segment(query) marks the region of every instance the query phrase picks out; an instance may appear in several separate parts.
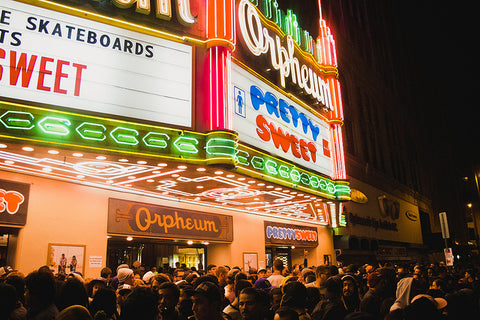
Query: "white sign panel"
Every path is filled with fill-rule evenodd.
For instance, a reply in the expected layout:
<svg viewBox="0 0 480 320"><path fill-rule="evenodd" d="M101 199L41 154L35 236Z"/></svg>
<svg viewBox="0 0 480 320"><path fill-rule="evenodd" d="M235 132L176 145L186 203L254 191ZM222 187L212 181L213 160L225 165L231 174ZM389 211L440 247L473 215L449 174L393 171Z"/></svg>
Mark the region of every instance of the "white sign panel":
<svg viewBox="0 0 480 320"><path fill-rule="evenodd" d="M22 100L158 122L187 127L192 127L192 47L187 45L166 40L49 10L9 0L2 0L0 7L0 96Z"/></svg>
<svg viewBox="0 0 480 320"><path fill-rule="evenodd" d="M320 119L307 109L294 102L286 96L254 76L236 64L232 63L232 82L233 88L231 92L230 105L233 115L233 130L238 132L240 140L273 155L277 156L319 173L329 176L333 176L333 155L331 149L331 137L328 123Z"/></svg>

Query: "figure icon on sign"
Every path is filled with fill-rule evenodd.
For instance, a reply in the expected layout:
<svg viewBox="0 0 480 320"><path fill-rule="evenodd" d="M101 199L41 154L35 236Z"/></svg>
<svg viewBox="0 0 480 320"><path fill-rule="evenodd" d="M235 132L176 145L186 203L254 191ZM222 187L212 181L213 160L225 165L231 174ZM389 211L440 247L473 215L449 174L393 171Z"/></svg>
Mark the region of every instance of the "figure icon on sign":
<svg viewBox="0 0 480 320"><path fill-rule="evenodd" d="M236 87L234 87L234 93L235 109L235 113L240 116L246 118L246 114L245 95L245 91Z"/></svg>

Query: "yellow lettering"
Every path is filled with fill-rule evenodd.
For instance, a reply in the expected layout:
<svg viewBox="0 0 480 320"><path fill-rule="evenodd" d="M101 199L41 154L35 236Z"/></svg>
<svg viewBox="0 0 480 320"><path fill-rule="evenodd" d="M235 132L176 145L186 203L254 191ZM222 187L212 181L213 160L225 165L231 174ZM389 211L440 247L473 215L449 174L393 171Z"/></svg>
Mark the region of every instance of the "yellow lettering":
<svg viewBox="0 0 480 320"><path fill-rule="evenodd" d="M205 230L202 226L201 220L194 219L194 223L195 227L196 230L205 231ZM197 223L198 221L198 225Z"/></svg>
<svg viewBox="0 0 480 320"><path fill-rule="evenodd" d="M178 212L175 211L175 215L176 225L177 229L185 229L185 223L183 218L178 216ZM181 223L181 227L180 225Z"/></svg>
<svg viewBox="0 0 480 320"><path fill-rule="evenodd" d="M218 232L218 229L217 229L214 221L206 221L205 224L205 230L211 231Z"/></svg>
<svg viewBox="0 0 480 320"><path fill-rule="evenodd" d="M193 223L192 225L192 220L191 218L187 218L186 221L186 227L188 230L192 230L194 227Z"/></svg>
<svg viewBox="0 0 480 320"><path fill-rule="evenodd" d="M148 230L151 224L156 222L154 220L152 223L151 219L151 215L150 212L147 208L141 207L143 208L139 208L136 213L136 224L138 228L142 231L144 231ZM145 224L146 225L143 225L141 220L140 219L141 213L144 211L146 216L144 220Z"/></svg>
<svg viewBox="0 0 480 320"><path fill-rule="evenodd" d="M168 229L174 226L175 226L174 218L170 215L164 215L164 227L165 233L168 233ZM168 219L168 224L167 222Z"/></svg>

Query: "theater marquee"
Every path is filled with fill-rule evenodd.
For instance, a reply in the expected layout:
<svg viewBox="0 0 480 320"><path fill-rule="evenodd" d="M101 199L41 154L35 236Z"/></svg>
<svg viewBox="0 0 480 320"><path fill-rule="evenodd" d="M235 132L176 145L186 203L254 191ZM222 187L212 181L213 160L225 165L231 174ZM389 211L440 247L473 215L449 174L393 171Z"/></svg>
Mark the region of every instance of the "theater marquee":
<svg viewBox="0 0 480 320"><path fill-rule="evenodd" d="M0 23L1 29L6 30L2 35L3 44L0 50L0 88L3 97L76 109L120 116L192 128L192 67L193 55L191 46L45 9L9 0L4 0L0 6L1 18Z"/></svg>

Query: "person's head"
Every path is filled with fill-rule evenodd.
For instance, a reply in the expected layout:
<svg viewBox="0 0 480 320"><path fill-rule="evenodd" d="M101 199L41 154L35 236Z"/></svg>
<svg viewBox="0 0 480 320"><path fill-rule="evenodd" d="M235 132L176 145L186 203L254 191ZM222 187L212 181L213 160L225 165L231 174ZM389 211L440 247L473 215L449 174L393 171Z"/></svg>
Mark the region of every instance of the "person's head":
<svg viewBox="0 0 480 320"><path fill-rule="evenodd" d="M263 319L263 307L260 301L260 297L259 293L255 288L250 287L244 289L240 292L239 299L239 309L243 320L248 320Z"/></svg>
<svg viewBox="0 0 480 320"><path fill-rule="evenodd" d="M192 309L196 320L209 320L217 318L221 311L222 303L221 305L222 296L220 292L219 288L215 283L208 281L201 281L196 287L194 291L193 300L193 305Z"/></svg>
<svg viewBox="0 0 480 320"><path fill-rule="evenodd" d="M37 308L43 309L49 307L53 303L55 296L55 281L53 276L51 272L44 272L34 271L28 275L25 279L25 285L26 289L25 294L25 299L26 307Z"/></svg>
<svg viewBox="0 0 480 320"><path fill-rule="evenodd" d="M345 297L350 297L356 294L357 292L357 285L356 281L354 277L350 275L346 275L342 277L343 286L343 290L342 290L344 298Z"/></svg>
<svg viewBox="0 0 480 320"><path fill-rule="evenodd" d="M121 306L120 320L135 320L140 319L145 320L156 319L158 311L158 294L149 288L145 287L135 287L132 291L126 298Z"/></svg>
<svg viewBox="0 0 480 320"><path fill-rule="evenodd" d="M273 287L269 292L270 300L272 308L272 310L275 310L279 308L282 298L283 293L282 292L281 288Z"/></svg>
<svg viewBox="0 0 480 320"><path fill-rule="evenodd" d="M101 277L93 280L89 282L88 287L89 296L92 297L94 297L96 293L99 289L107 287L106 286L106 281L105 279Z"/></svg>
<svg viewBox="0 0 480 320"><path fill-rule="evenodd" d="M64 309L59 313L55 319L58 320L92 320L92 317L89 311L85 306L77 305L73 305Z"/></svg>
<svg viewBox="0 0 480 320"><path fill-rule="evenodd" d="M282 272L284 268L283 262L282 260L277 258L273 262L273 268L274 272Z"/></svg>
<svg viewBox="0 0 480 320"><path fill-rule="evenodd" d="M134 273L132 269L126 268L122 268L118 270L117 275L119 283L119 285L123 284L134 285Z"/></svg>
<svg viewBox="0 0 480 320"><path fill-rule="evenodd" d="M22 274L18 272L11 272L6 278L4 283L9 284L15 287L17 295L17 299L23 303L24 303L25 297L25 282L23 274Z"/></svg>
<svg viewBox="0 0 480 320"><path fill-rule="evenodd" d="M183 280L185 275L185 270L180 268L176 268L173 275L174 279L174 282L177 282Z"/></svg>
<svg viewBox="0 0 480 320"><path fill-rule="evenodd" d="M65 282L65 284L61 287L59 296L59 300L57 306L60 311L70 306L76 305L80 305L86 307L88 306L88 296L86 288L84 284L79 280L75 278L68 278Z"/></svg>
<svg viewBox="0 0 480 320"><path fill-rule="evenodd" d="M173 283L169 282L164 282L158 287L159 303L159 312L162 314L169 314L173 312L179 300L180 292L179 288Z"/></svg>
<svg viewBox="0 0 480 320"><path fill-rule="evenodd" d="M228 269L224 266L218 266L215 272L215 274L218 280L220 286L225 286L227 283L227 279Z"/></svg>
<svg viewBox="0 0 480 320"><path fill-rule="evenodd" d="M108 288L100 288L96 293L92 301L89 306L89 311L94 319L97 312L102 311L106 314L107 318L112 318L116 311L116 297L115 293L112 289Z"/></svg>
<svg viewBox="0 0 480 320"><path fill-rule="evenodd" d="M263 278L267 277L266 276L267 270L265 269L260 269L257 274L258 278L258 279Z"/></svg>
<svg viewBox="0 0 480 320"><path fill-rule="evenodd" d="M111 268L105 267L101 269L100 276L105 279L106 279L107 282L109 282L111 278L112 272Z"/></svg>
<svg viewBox="0 0 480 320"><path fill-rule="evenodd" d="M328 278L331 276L331 271L328 265L321 265L317 267L315 271L316 280L318 284L320 287L324 287Z"/></svg>
<svg viewBox="0 0 480 320"><path fill-rule="evenodd" d="M12 311L16 308L17 299L17 295L15 287L9 284L4 283L0 283L0 319L10 319L9 316Z"/></svg>
<svg viewBox="0 0 480 320"><path fill-rule="evenodd" d="M213 264L209 264L211 265L208 265L206 270L207 272L207 274L215 275L215 274L217 267L217 266Z"/></svg>
<svg viewBox="0 0 480 320"><path fill-rule="evenodd" d="M281 306L285 306L293 308L304 308L306 301L306 286L301 283L297 281L291 281L293 282L288 282L282 287L283 295L281 303Z"/></svg>
<svg viewBox="0 0 480 320"><path fill-rule="evenodd" d="M298 313L294 310L288 307L281 307L275 311L274 320L297 320L300 318L299 317Z"/></svg>

